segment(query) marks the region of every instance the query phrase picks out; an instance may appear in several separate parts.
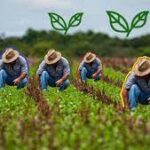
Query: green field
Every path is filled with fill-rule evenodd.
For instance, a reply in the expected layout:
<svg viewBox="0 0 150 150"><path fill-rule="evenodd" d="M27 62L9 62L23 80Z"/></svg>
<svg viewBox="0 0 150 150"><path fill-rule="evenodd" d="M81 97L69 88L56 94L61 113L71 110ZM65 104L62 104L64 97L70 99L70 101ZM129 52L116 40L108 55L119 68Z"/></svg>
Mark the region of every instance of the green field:
<svg viewBox="0 0 150 150"><path fill-rule="evenodd" d="M71 76L71 85L66 91L60 92L54 88L50 88L42 93L36 88L36 84L31 79L28 89L17 90L12 87L7 87L4 89L0 90L0 150L45 150L49 149L68 150L100 150L98 149L107 150L150 150L150 106L143 106L139 105L138 109L134 113L127 110L122 110L120 106L120 87L126 75L121 70L117 69L113 65L108 67L106 63L104 70L104 80L96 82L90 81L86 87L81 85L75 81L75 76ZM31 74L34 75L36 71L36 67L32 67ZM75 64L72 68L75 75L76 66Z"/></svg>

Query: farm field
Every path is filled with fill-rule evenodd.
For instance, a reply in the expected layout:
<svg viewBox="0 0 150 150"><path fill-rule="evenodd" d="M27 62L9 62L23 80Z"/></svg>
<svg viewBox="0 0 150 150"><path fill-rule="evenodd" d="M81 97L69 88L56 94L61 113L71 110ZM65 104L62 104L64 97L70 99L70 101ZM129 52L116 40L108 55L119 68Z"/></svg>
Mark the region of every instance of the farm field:
<svg viewBox="0 0 150 150"><path fill-rule="evenodd" d="M80 84L75 77L77 65L76 63L71 63L72 68L71 85L65 92L61 92L54 88L50 88L42 93L38 88L35 79L30 79L29 87L18 91L10 86L0 91L0 150L54 150L96 150L100 149L107 150L149 150L150 144L150 106L143 106L139 105L138 109L134 113L127 110L122 109L120 97L120 89L127 73L133 64L133 60L123 59L115 59L103 58L101 62L104 62L104 80L96 82L90 80L86 86ZM35 75L36 68L32 66L31 75Z"/></svg>

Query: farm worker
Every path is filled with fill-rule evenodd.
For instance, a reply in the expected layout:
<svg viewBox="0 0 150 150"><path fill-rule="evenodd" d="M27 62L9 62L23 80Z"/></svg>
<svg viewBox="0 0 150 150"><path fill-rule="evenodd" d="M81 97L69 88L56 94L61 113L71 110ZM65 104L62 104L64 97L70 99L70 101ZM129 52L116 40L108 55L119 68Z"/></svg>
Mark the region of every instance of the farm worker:
<svg viewBox="0 0 150 150"><path fill-rule="evenodd" d="M55 87L59 87L59 90L62 91L66 89L69 85L70 83L68 78L70 73L70 69L68 61L63 57L62 57L60 52L58 52L53 49L49 50L41 64L40 64L37 72L38 76L38 78L40 85L42 89L42 90L46 90L48 86Z"/></svg>
<svg viewBox="0 0 150 150"><path fill-rule="evenodd" d="M80 64L78 70L78 74L80 79L82 83L86 83L88 77L89 78L94 79L96 81L101 79L102 75L102 65L100 60L94 53L90 52L86 53L86 54Z"/></svg>
<svg viewBox="0 0 150 150"><path fill-rule="evenodd" d="M13 49L14 48L7 48L4 53L3 52L2 59L0 61L0 88L2 88L6 85L5 84L12 86L17 86L17 89L20 89L26 86L28 81L28 65L26 59L22 56L20 55L18 51Z"/></svg>
<svg viewBox="0 0 150 150"><path fill-rule="evenodd" d="M131 72L128 75L125 82L121 92L123 100L124 100L125 104L129 104L129 106L133 112L136 109L138 101L139 102L142 104L149 104L150 102L150 57L143 56L145 57L139 57L136 62L132 68Z"/></svg>

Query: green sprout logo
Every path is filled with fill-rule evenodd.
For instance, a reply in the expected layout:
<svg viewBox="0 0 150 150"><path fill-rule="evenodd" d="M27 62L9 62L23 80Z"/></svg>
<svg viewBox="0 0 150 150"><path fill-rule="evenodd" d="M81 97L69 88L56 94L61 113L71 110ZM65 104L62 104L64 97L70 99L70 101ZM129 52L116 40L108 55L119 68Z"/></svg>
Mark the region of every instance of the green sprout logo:
<svg viewBox="0 0 150 150"><path fill-rule="evenodd" d="M112 11L107 11L108 17L109 15L110 24L112 29L117 32L126 33L127 38L128 37L133 29L141 28L142 27L146 24L148 15L149 13L149 11L143 11L137 14L133 19L131 23L131 25L129 25L126 19L120 14L116 12Z"/></svg>
<svg viewBox="0 0 150 150"><path fill-rule="evenodd" d="M55 13L48 13L50 18L50 22L52 26L55 30L62 31L64 31L65 36L66 35L68 31L71 27L76 27L80 25L82 20L83 13L77 13L71 17L68 24L66 22L61 16Z"/></svg>

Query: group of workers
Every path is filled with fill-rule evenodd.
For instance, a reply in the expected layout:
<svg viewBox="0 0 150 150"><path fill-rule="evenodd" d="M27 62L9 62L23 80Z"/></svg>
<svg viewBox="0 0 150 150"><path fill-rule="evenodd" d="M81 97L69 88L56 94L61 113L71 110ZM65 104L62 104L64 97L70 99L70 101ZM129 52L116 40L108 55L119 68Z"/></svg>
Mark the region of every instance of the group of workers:
<svg viewBox="0 0 150 150"><path fill-rule="evenodd" d="M121 93L124 103L130 107L130 109L134 111L136 109L138 102L145 104L150 104L150 57L143 56L138 59L127 76L124 83L122 88ZM45 56L39 67L37 71L37 76L41 90L46 90L49 86L54 87L58 87L60 91L64 90L68 87L70 83L69 78L70 72L70 68L68 60L61 55L61 53L51 48ZM5 87L6 84L12 86L17 86L18 90L26 86L28 82L29 76L29 67L27 59L23 56L16 50L13 48L7 48L2 55L0 62L0 89ZM85 55L80 64L78 68L78 74L81 82L84 84L86 83L87 79L93 79L95 82L101 79L103 75L102 69L102 65L101 60L93 53L88 51Z"/></svg>

